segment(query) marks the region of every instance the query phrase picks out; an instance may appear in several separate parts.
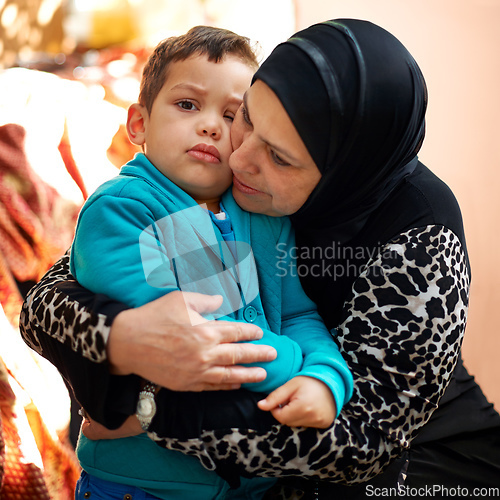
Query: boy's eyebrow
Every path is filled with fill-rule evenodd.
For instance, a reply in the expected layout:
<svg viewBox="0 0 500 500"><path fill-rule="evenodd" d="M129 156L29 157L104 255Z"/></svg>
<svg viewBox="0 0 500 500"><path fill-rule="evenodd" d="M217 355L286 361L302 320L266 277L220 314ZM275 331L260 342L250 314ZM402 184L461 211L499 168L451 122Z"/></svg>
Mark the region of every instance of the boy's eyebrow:
<svg viewBox="0 0 500 500"><path fill-rule="evenodd" d="M176 89L185 90L191 90L197 92L201 94L205 95L209 92L206 89L201 86L195 84L189 83L179 83L171 88L170 90L178 90Z"/></svg>
<svg viewBox="0 0 500 500"><path fill-rule="evenodd" d="M201 95L205 96L210 92L202 86L191 83L187 83L183 82L173 86L169 91L180 90L187 90L196 92ZM239 106L241 103L242 98L238 95L234 94L229 96L228 99L231 103L235 103Z"/></svg>
<svg viewBox="0 0 500 500"><path fill-rule="evenodd" d="M241 105L242 99L239 95L231 95L229 98L229 100L230 102L238 105L238 107Z"/></svg>

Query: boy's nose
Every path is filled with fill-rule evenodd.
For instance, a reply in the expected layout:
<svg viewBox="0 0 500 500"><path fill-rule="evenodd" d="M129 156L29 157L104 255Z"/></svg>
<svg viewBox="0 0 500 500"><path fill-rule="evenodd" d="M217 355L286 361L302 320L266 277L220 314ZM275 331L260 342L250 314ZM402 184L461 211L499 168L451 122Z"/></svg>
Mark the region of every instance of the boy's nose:
<svg viewBox="0 0 500 500"><path fill-rule="evenodd" d="M222 131L222 125L218 117L210 116L200 117L200 120L198 124L198 133L203 136L208 136L215 140L221 139Z"/></svg>
<svg viewBox="0 0 500 500"><path fill-rule="evenodd" d="M203 129L203 135L208 135L214 138L217 138L217 135L220 133L214 128L212 129L207 128Z"/></svg>

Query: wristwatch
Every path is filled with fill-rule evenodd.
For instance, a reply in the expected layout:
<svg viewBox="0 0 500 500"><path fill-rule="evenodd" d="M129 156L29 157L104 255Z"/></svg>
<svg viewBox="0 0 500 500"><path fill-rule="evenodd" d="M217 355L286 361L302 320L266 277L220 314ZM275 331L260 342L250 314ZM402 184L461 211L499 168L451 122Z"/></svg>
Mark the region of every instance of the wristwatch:
<svg viewBox="0 0 500 500"><path fill-rule="evenodd" d="M154 416L156 412L156 404L154 399L156 390L156 385L150 382L147 382L139 394L136 412L136 416L140 423L142 430L146 432L147 431Z"/></svg>

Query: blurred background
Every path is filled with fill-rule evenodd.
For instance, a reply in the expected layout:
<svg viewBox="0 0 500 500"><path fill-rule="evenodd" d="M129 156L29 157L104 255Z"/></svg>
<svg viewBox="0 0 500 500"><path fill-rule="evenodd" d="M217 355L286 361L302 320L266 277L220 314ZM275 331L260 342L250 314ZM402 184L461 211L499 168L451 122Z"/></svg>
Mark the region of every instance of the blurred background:
<svg viewBox="0 0 500 500"><path fill-rule="evenodd" d="M500 310L500 235L500 0L276 0L41 0L0 0L0 306L0 383L8 396L1 404L3 432L0 449L8 450L20 435L25 442L23 463L6 453L0 456L0 470L5 469L0 495L7 500L14 490L8 475L38 475L51 498L68 498L78 471L68 446L69 397L50 367L18 342L17 324L22 297L69 245L78 211L85 198L136 152L125 135L126 107L137 99L141 69L151 49L164 37L183 33L199 23L223 27L252 38L263 60L276 44L303 27L328 19L346 17L366 19L381 25L401 40L418 61L428 84L427 136L419 158L452 188L462 208L472 269L472 282L468 325L463 350L465 364L483 388L490 401L500 410L500 337L495 313ZM53 395L47 405L47 389Z"/></svg>

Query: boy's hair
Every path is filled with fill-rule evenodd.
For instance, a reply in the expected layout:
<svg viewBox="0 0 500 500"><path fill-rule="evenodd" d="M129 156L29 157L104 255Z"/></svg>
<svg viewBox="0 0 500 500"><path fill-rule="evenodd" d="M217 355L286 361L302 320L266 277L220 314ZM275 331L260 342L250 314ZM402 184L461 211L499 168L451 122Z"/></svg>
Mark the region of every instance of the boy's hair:
<svg viewBox="0 0 500 500"><path fill-rule="evenodd" d="M256 70L258 69L258 61L248 38L236 34L228 30L207 26L198 26L190 29L185 35L168 38L159 43L150 56L144 68L140 87L139 102L150 113L155 99L166 81L168 68L170 63L184 60L194 55L207 55L209 61L219 62L228 54L237 56L245 63Z"/></svg>

